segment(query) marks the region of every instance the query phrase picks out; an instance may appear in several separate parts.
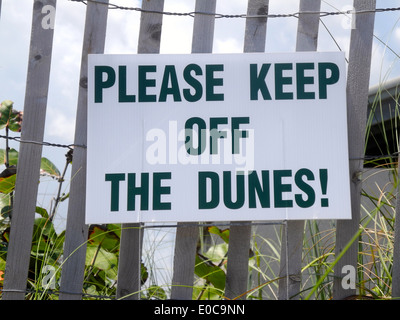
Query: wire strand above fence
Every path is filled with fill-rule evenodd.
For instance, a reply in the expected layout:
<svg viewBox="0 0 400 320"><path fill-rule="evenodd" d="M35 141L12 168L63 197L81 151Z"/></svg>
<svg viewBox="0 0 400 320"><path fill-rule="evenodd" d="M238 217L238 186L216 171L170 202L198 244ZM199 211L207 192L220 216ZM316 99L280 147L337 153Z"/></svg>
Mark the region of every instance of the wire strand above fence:
<svg viewBox="0 0 400 320"><path fill-rule="evenodd" d="M318 14L322 17L330 16L345 15L361 14L376 13L387 12L400 11L400 7L382 8L377 8L373 10L363 10L357 11L353 10L337 11L318 11L320 12L309 11L297 12L285 14L259 14L255 15L239 14L224 14L212 12L201 12L197 11L185 12L176 12L162 11L148 10L137 7L133 7L121 6L116 4L110 3L104 3L97 0L68 0L74 2L79 2L85 4L89 2L101 4L106 5L111 9L116 9L120 10L159 14L173 16L186 16L193 17L197 14L204 15L213 16L217 19L224 18L232 19L233 18L291 18L289 17L298 18L302 14L309 14L311 15Z"/></svg>

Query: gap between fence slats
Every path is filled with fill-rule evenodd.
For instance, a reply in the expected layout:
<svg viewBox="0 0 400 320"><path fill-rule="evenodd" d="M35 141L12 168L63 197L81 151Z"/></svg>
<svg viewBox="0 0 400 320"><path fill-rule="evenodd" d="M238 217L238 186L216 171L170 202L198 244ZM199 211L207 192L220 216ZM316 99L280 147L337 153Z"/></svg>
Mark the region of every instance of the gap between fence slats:
<svg viewBox="0 0 400 320"><path fill-rule="evenodd" d="M39 179L40 179L40 167L42 151L42 145L25 144L20 146L18 162L18 172L16 181L12 219L5 274L3 299L24 299L27 282L31 248ZM50 5L56 8L56 0L33 1L32 27L25 98L24 107L24 123L22 127L21 138L26 140L43 141L46 113L51 61L54 29L46 29L42 27L42 20L44 16L41 9L46 5Z"/></svg>
<svg viewBox="0 0 400 320"><path fill-rule="evenodd" d="M375 13L373 12L360 15L355 15L355 27L351 31L348 72L347 81L347 108L349 147L349 159L362 159L364 155L365 134L367 119L368 92L369 86L372 46ZM352 216L352 220L338 220L337 222L335 255L338 256L346 246L350 240L357 232L359 228L361 204L361 181L360 177L363 170L363 160L349 161L350 172L351 204ZM345 289L342 285L342 270L343 266L348 265L353 266L357 271L358 241L355 241L335 266L334 270L333 289L333 298L339 300L356 293L356 289ZM354 0L354 7L356 11L367 10L374 10L376 5L376 0Z"/></svg>
<svg viewBox="0 0 400 320"><path fill-rule="evenodd" d="M88 233L88 227L85 223L86 183L86 148L74 148L71 175L71 180L64 248L64 260L61 275L61 289L60 300L75 300L83 298L81 294L83 286ZM87 145L87 80L88 54L96 53L100 54L104 52L105 39L108 13L108 8L105 4L89 2L87 6L84 36L83 42L81 64L79 90L75 129L75 135L74 144ZM102 3L108 4L108 0L101 0Z"/></svg>

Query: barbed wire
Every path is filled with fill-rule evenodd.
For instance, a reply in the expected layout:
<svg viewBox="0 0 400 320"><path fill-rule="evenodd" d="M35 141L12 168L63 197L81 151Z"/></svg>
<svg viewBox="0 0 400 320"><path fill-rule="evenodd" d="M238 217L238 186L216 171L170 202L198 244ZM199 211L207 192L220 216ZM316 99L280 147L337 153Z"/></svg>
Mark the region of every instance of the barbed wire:
<svg viewBox="0 0 400 320"><path fill-rule="evenodd" d="M26 143L39 145L48 146L54 147L67 148L71 150L75 147L86 148L88 148L84 145L76 144L68 144L70 145L54 143L46 142L43 141L43 142L27 140L23 140L19 137L15 137L0 135L0 138L5 139L7 139L15 141L22 143Z"/></svg>
<svg viewBox="0 0 400 320"><path fill-rule="evenodd" d="M330 16L343 15L361 14L376 13L387 12L400 11L400 7L382 8L378 8L371 10L361 10L357 11L353 10L337 11L307 11L297 12L285 14L269 14L271 13L263 14L252 15L242 14L224 14L218 13L197 11L185 12L174 12L164 11L150 10L137 7L132 7L122 6L112 3L107 3L97 0L68 0L74 2L79 2L85 4L89 3L94 3L98 4L107 5L109 9L116 10L114 9L129 11L133 11L147 13L152 13L173 16L186 16L193 17L197 14L202 15L213 16L217 19L226 18L230 19L237 18L287 18L292 17L297 18L303 14L309 14L311 15L318 14L322 17Z"/></svg>

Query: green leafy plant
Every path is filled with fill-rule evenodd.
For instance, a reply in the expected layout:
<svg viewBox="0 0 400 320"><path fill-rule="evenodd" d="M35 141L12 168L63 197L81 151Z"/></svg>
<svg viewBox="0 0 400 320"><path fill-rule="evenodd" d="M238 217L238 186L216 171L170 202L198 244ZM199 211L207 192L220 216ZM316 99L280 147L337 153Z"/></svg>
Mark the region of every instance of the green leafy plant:
<svg viewBox="0 0 400 320"><path fill-rule="evenodd" d="M67 151L65 167L61 174L58 169L49 159L42 157L40 167L41 176L50 177L58 183L57 193L50 214L47 209L40 206L36 206L36 217L34 221L31 254L28 279L27 299L58 299L59 283L62 264L68 257L63 257L63 247L65 239L65 231L56 232L53 221L59 204L69 198L68 194L62 193L62 186L68 166L73 162L73 149ZM85 299L109 299L115 296L116 289L121 225L109 224L111 225L90 225L87 243L86 264L83 291ZM0 129L6 130L6 149L0 149L0 162L4 165L4 169L0 174L0 242L0 275L3 276L7 257L7 252L12 214L15 184L18 171L18 151L9 147L9 131L20 132L22 127L22 112L14 110L12 101L6 100L1 103L0 110ZM165 298L166 296L162 289L154 285L147 289L146 298ZM142 263L142 285L146 282L148 275L146 267ZM0 284L4 281L1 276Z"/></svg>
<svg viewBox="0 0 400 320"><path fill-rule="evenodd" d="M225 266L229 240L229 229L222 230L214 226L207 228L207 232L218 236L221 241L210 246L206 251L202 252L200 243L198 247L199 249L196 254L195 263L195 273L198 278L197 283L194 287L193 294L193 299L200 300L208 299L209 300L222 299L225 287L226 273Z"/></svg>

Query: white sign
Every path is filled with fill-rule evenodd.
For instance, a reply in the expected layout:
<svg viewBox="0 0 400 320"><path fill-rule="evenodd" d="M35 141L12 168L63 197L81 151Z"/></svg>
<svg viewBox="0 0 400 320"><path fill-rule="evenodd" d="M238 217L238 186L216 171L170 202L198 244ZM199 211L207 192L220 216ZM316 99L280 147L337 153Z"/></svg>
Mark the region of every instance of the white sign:
<svg viewBox="0 0 400 320"><path fill-rule="evenodd" d="M255 53L231 54L147 55L89 55L88 78L87 210L85 223L179 222L190 221L248 221L298 219L351 219L349 180L345 84L346 78L344 53L326 53L304 52L279 54Z"/></svg>

